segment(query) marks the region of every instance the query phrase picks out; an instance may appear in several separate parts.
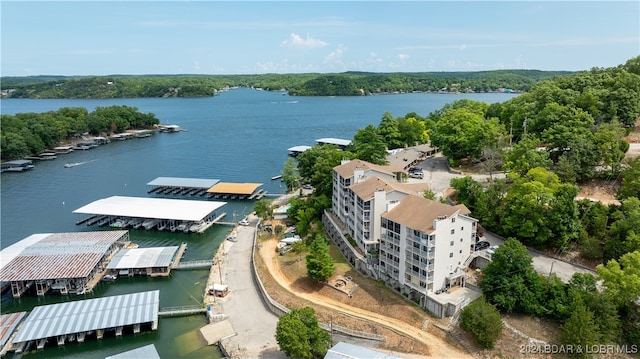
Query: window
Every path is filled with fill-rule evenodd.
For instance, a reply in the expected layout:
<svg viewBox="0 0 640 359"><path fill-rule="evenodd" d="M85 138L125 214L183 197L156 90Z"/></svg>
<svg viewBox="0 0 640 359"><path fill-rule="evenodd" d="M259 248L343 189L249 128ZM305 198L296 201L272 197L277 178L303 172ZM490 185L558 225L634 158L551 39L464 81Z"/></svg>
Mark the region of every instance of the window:
<svg viewBox="0 0 640 359"><path fill-rule="evenodd" d="M451 223L455 223L455 217L452 217L451 219Z"/></svg>
<svg viewBox="0 0 640 359"><path fill-rule="evenodd" d="M464 231L464 226L462 226L461 229L461 231Z"/></svg>
<svg viewBox="0 0 640 359"><path fill-rule="evenodd" d="M450 241L450 246L453 246L454 245L454 241Z"/></svg>
<svg viewBox="0 0 640 359"><path fill-rule="evenodd" d="M462 250L460 250L459 252L461 255L462 251Z"/></svg>
<svg viewBox="0 0 640 359"><path fill-rule="evenodd" d="M453 256L453 252L450 252L450 253L449 257L452 258Z"/></svg>
<svg viewBox="0 0 640 359"><path fill-rule="evenodd" d="M455 229L451 229L451 234L454 234L455 233Z"/></svg>
<svg viewBox="0 0 640 359"><path fill-rule="evenodd" d="M463 238L460 238L460 242L463 242Z"/></svg>

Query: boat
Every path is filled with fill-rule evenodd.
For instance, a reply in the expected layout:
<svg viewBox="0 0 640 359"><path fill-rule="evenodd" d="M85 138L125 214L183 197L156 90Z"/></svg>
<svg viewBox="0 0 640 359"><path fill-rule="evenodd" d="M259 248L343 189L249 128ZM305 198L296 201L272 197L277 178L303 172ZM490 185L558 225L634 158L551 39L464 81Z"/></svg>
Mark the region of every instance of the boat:
<svg viewBox="0 0 640 359"><path fill-rule="evenodd" d="M271 180L276 180L282 178L282 175L278 175L271 177Z"/></svg>
<svg viewBox="0 0 640 359"><path fill-rule="evenodd" d="M77 166L83 164L79 162L74 162L76 163L68 163L64 164L65 169L66 168L69 168Z"/></svg>
<svg viewBox="0 0 640 359"><path fill-rule="evenodd" d="M101 279L101 281L108 282L112 282L116 280L117 278L117 276L109 274L105 274Z"/></svg>

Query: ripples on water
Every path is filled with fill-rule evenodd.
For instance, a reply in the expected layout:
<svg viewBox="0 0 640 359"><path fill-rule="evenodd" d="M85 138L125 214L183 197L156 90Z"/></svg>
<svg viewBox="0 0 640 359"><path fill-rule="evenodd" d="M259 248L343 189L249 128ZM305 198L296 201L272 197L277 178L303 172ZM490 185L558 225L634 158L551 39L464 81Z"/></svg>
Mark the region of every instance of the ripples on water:
<svg viewBox="0 0 640 359"><path fill-rule="evenodd" d="M297 145L313 145L316 139L327 137L351 139L358 129L371 124L377 126L386 110L396 117L412 112L424 116L455 100L465 98L488 102L501 102L515 96L511 94L479 94L457 95L417 94L357 97L291 97L278 93L239 89L208 98L77 100L1 100L3 114L50 111L63 107L86 107L90 112L98 106L126 105L137 107L141 112L153 112L163 124L177 124L188 131L172 134L160 133L148 138L118 141L87 151L76 151L52 161L36 162L35 169L27 173L3 173L1 179L1 244L3 248L35 233L70 232L96 229L74 224L80 217L71 212L93 201L115 195L148 197L146 183L158 177L212 178L232 182L259 182L270 193L281 193L284 187L280 181L271 181L272 176L279 174L287 157L287 149ZM162 357L220 358L220 353L214 348L205 347L196 330L206 323L203 316L160 319L158 331L76 344L68 344L61 348L49 347L43 352L24 355L28 358L62 357L69 358L104 357L153 343ZM91 296L65 297L53 295L42 298L26 297L16 301L9 296L2 296L2 313L29 310L35 306L64 301L160 289L160 307L190 305L201 302L208 275L206 270L173 271L171 278L120 278L114 284L101 283ZM189 244L184 260L210 259L231 228L215 225L204 234L193 234L132 230L130 234L132 241L146 247L179 245L183 240ZM253 209L253 201L231 201L223 209L227 214L227 221L238 220ZM66 162L88 162L72 168L63 168Z"/></svg>

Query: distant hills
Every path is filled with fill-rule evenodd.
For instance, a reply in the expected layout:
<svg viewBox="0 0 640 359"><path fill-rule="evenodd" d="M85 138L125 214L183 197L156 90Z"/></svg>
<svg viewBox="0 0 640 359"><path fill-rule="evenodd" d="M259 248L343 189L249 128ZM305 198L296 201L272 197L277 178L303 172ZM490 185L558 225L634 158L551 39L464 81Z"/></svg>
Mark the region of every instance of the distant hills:
<svg viewBox="0 0 640 359"><path fill-rule="evenodd" d="M270 74L248 75L121 75L99 76L62 76L50 75L19 77L4 77L0 78L2 98L132 98L155 97L202 97L213 96L216 92L235 87L251 87L271 91L286 91L293 96L353 96L394 93L423 92L465 93L472 92L527 92L538 82L575 73L567 71L514 70L495 70L494 71L464 72L379 73L351 72L329 74Z"/></svg>

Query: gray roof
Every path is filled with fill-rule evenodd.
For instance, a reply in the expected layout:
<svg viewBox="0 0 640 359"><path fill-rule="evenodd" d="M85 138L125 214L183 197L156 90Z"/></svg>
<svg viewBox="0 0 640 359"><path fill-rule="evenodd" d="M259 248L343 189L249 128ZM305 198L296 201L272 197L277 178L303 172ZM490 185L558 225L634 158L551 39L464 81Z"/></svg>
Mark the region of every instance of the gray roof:
<svg viewBox="0 0 640 359"><path fill-rule="evenodd" d="M399 357L390 354L377 351L344 342L340 342L335 345L325 354L324 359L394 359L399 359Z"/></svg>
<svg viewBox="0 0 640 359"><path fill-rule="evenodd" d="M320 138L322 139L317 139L316 142L320 144L332 144L340 146L347 146L351 144L351 140L346 139L330 138Z"/></svg>
<svg viewBox="0 0 640 359"><path fill-rule="evenodd" d="M153 322L157 320L159 307L159 290L145 292L76 301L35 307L24 322L13 341L17 343L69 334L141 323Z"/></svg>
<svg viewBox="0 0 640 359"><path fill-rule="evenodd" d="M138 268L161 267L168 267L179 247L177 246L171 246L169 247L139 248L131 249L124 249L117 253L108 265L106 269L127 269Z"/></svg>
<svg viewBox="0 0 640 359"><path fill-rule="evenodd" d="M216 184L221 180L217 179L211 179L189 178L167 177L159 177L146 184L152 186L168 186L177 187L200 188L204 188L208 189Z"/></svg>
<svg viewBox="0 0 640 359"><path fill-rule="evenodd" d="M118 354L106 357L105 359L161 359L156 349L154 344L150 344L145 346L131 350Z"/></svg>

